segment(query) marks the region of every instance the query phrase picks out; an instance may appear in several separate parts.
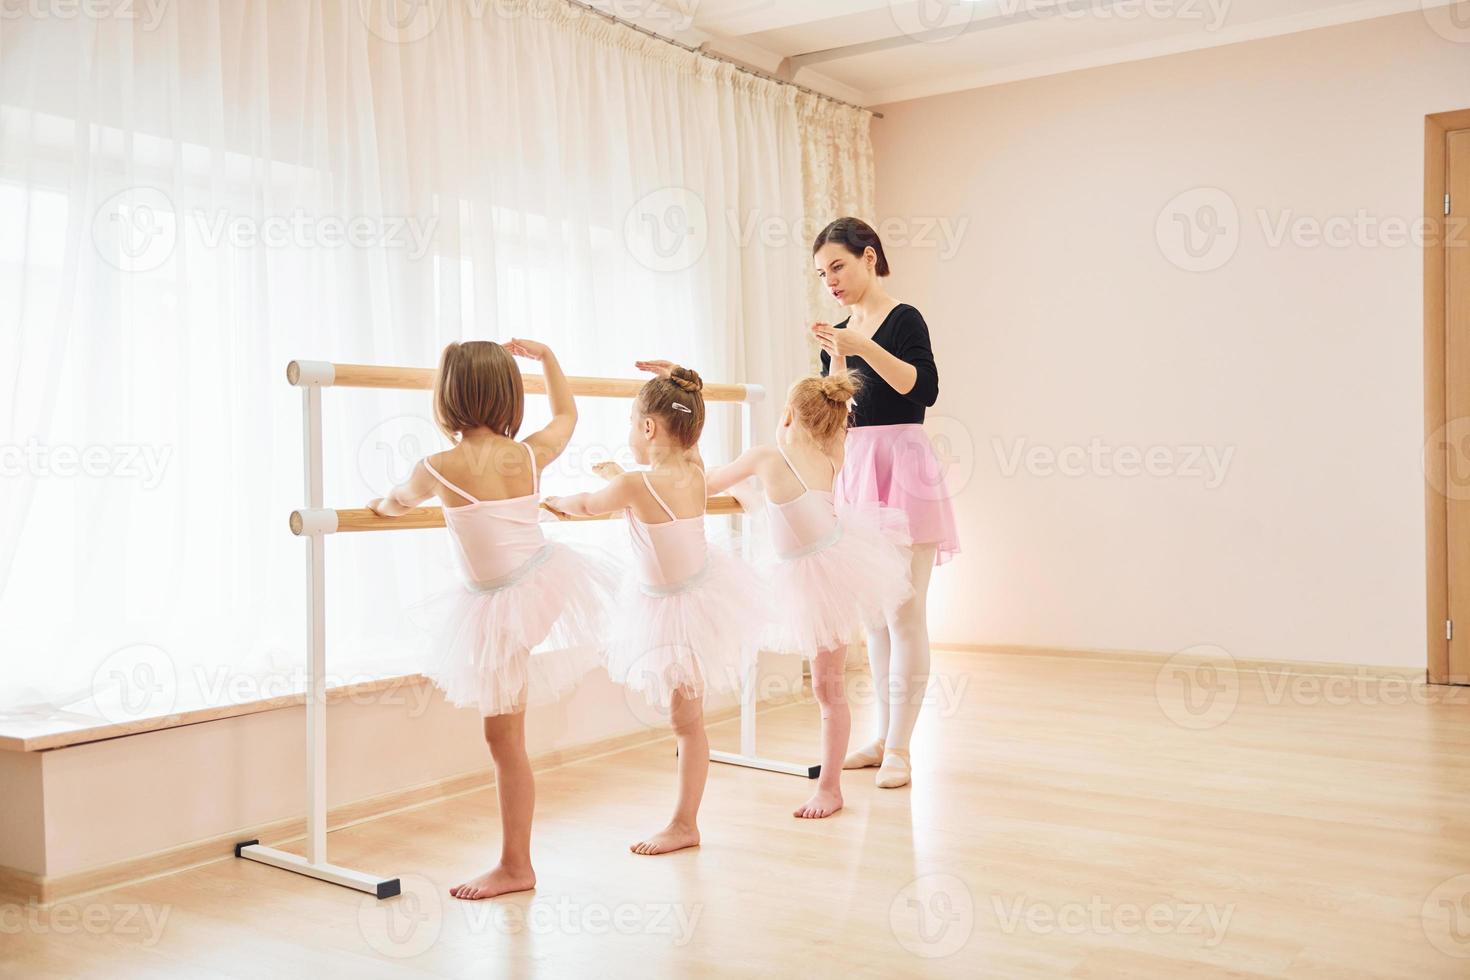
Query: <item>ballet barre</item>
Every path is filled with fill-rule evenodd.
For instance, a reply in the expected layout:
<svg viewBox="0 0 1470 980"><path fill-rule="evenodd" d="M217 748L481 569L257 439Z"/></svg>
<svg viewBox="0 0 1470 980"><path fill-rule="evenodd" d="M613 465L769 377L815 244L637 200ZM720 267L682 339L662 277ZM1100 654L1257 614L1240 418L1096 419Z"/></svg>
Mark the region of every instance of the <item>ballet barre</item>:
<svg viewBox="0 0 1470 980"><path fill-rule="evenodd" d="M294 386L345 387L408 390L432 390L434 369L345 364L315 361L291 361L287 368L288 382ZM603 398L636 398L648 378L623 379L567 376L573 395ZM760 386L735 384L705 384L701 392L705 401L742 403L762 400L763 392ZM526 394L546 394L545 378L540 375L522 374L523 387Z"/></svg>
<svg viewBox="0 0 1470 980"><path fill-rule="evenodd" d="M432 390L434 369L333 363L313 360L292 360L287 366L287 382L302 390L305 506L290 513L290 532L305 539L307 595L306 786L307 811L304 856L260 844L258 839L235 843L235 856L351 888L384 899L401 894L401 881L328 863L326 834L325 537L336 533L443 528L443 509L423 506L396 518L384 518L367 509L330 509L323 506L322 389L331 387L412 390ZM710 752L713 761L816 779L821 768L759 758L756 754L757 667L754 659L742 680L740 752ZM738 403L742 416L742 451L755 440L752 404L765 398L761 385L705 384L701 392L706 401ZM568 377L574 396L602 398L635 398L648 379ZM707 512L741 519L742 510L733 496L711 498ZM547 383L541 375L522 375L524 392L545 395ZM604 520L612 517L578 518L556 515L561 520ZM746 534L741 546L748 559L751 546Z"/></svg>
<svg viewBox="0 0 1470 980"><path fill-rule="evenodd" d="M384 517L367 508L346 509L298 510L291 512L289 526L292 534L298 536L320 533L326 534L356 532L443 528L445 524L442 507L417 507L397 517ZM707 500L706 514L715 515L738 515L744 512L733 496L718 496ZM591 516L575 516L560 514L543 503L541 508L563 522L574 523L619 519L620 513Z"/></svg>

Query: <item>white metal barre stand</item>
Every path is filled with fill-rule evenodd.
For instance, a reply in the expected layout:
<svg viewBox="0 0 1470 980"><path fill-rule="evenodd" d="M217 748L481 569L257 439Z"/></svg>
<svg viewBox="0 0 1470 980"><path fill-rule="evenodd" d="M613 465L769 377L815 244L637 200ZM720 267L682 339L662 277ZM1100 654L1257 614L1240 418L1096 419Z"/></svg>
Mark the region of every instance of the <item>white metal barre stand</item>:
<svg viewBox="0 0 1470 980"><path fill-rule="evenodd" d="M742 677L741 698L741 727L740 748L739 752L710 751L711 761L816 779L820 776L821 765L804 765L763 758L756 755L756 715L759 669L758 650ZM753 446L757 437L755 430L752 403L764 399L764 389L756 385L747 385L747 398L741 402L743 451ZM753 553L747 517L741 517L740 522L742 554L748 561Z"/></svg>
<svg viewBox="0 0 1470 980"><path fill-rule="evenodd" d="M321 388L333 384L333 365L320 362L294 362L288 378L303 389L305 481L307 504L319 522L303 529L307 550L308 668L306 698L307 758L307 825L305 857L260 844L257 839L236 843L236 856L358 890L382 899L398 895L401 889L399 878L387 878L327 863L325 632L325 535L336 532L335 511L323 511Z"/></svg>

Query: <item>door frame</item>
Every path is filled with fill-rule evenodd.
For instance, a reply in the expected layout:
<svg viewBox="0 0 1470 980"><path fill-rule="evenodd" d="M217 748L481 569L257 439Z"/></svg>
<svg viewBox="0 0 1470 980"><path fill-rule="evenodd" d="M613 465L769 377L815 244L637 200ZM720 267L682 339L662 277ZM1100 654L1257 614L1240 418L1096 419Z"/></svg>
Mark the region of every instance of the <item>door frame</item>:
<svg viewBox="0 0 1470 980"><path fill-rule="evenodd" d="M1446 463L1444 454L1430 454L1429 443L1447 422L1446 349L1447 342L1445 217L1443 212L1448 183L1445 146L1447 133L1470 128L1470 109L1425 115L1424 246L1424 407L1425 413L1424 452L1427 595L1426 610L1427 683L1450 684L1449 643L1445 636L1445 624L1449 617L1448 582L1447 499L1436 487L1445 485Z"/></svg>

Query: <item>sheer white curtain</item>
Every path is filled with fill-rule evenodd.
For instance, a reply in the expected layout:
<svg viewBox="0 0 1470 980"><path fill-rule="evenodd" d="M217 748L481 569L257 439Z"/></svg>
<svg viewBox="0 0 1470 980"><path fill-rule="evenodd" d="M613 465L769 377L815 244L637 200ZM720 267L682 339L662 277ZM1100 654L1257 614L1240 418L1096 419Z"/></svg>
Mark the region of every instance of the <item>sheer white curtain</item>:
<svg viewBox="0 0 1470 980"><path fill-rule="evenodd" d="M558 0L493 0L394 7L372 0L193 0L71 16L33 11L0 21L0 490L0 704L14 715L72 709L122 718L281 692L299 679L303 650L302 545L286 532L287 512L303 502L299 396L283 379L289 358L429 366L450 339L532 337L552 344L570 373L631 376L635 357L666 357L695 366L710 380L749 380L769 386L768 425L787 384L808 367L809 233L828 216L813 200L803 125L866 132L866 112L808 123L811 99L602 20ZM451 581L443 531L333 537L328 556L329 670L339 679L417 668L425 642L404 604ZM326 502L355 507L405 474L414 459L440 446L424 394L342 390L326 392ZM623 451L627 403L585 401L575 448L546 480L549 492L590 484L590 463ZM734 410L712 410L706 458L726 459L737 439ZM116 704L118 675L145 695ZM545 417L543 400L532 397L525 432Z"/></svg>

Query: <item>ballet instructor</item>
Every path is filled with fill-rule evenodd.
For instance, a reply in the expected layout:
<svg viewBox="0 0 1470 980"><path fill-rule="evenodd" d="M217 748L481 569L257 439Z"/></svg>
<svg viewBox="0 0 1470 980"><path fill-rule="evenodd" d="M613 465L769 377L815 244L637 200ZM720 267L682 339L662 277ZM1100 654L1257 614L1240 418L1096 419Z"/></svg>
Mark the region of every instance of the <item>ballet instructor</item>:
<svg viewBox="0 0 1470 980"><path fill-rule="evenodd" d="M815 239L812 252L817 274L837 301L848 309L849 317L838 324L814 323L809 329L821 347L822 375L845 368L861 378L861 387L852 405L843 464L833 488L839 505L894 508L906 515L913 544L911 573L914 596L891 616L883 629L868 632L867 648L878 704L876 739L847 756L844 769L878 767L877 786L891 789L911 782L910 740L925 694L931 666L927 619L927 592L932 569L960 551L944 471L921 424L938 397L938 373L925 320L915 307L895 300L881 285L890 270L879 236L866 222L848 216L831 222Z"/></svg>

